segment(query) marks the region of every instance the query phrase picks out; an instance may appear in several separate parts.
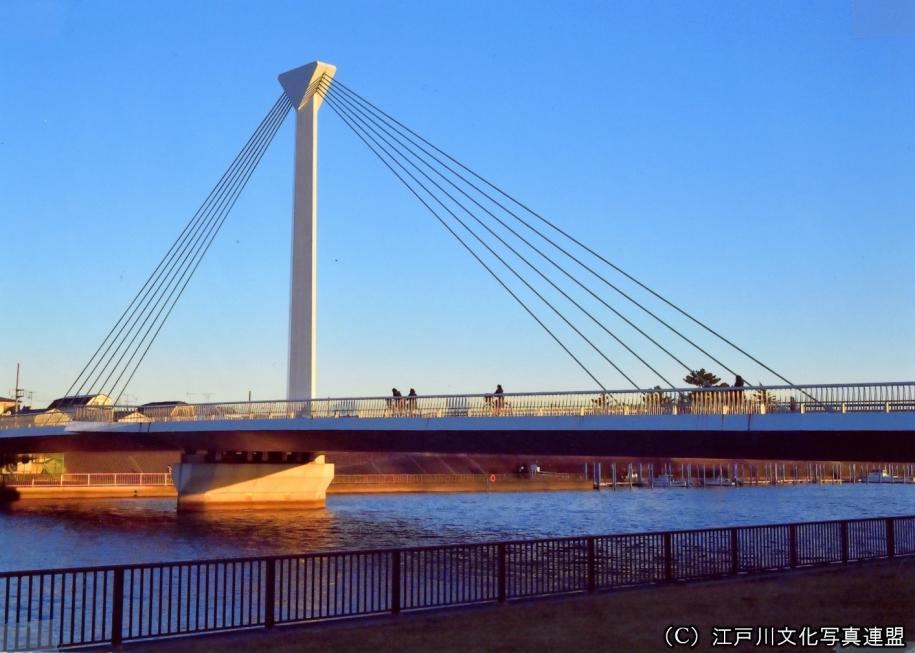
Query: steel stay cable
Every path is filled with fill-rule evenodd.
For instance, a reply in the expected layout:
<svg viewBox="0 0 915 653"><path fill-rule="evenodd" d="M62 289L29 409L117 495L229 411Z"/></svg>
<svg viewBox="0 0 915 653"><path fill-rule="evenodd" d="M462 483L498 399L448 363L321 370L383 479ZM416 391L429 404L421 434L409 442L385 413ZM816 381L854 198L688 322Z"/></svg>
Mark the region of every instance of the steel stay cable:
<svg viewBox="0 0 915 653"><path fill-rule="evenodd" d="M481 237L450 209L444 203L410 172L406 170L400 162L391 157L398 165L403 170L418 184L440 205L474 237L479 242L496 258L516 277L555 313L586 342L607 362L628 381L637 389L640 387L627 375L588 338L573 324L550 302L525 279L507 262L486 243ZM431 179L429 180L433 183L449 197L453 201L478 222L480 221L462 205L458 202ZM520 258L537 272L543 276L536 268L533 268L528 261L509 245L499 238L502 243L516 254ZM579 305L548 279L547 280L555 288L574 304ZM380 148L385 149L376 140L370 136L370 137ZM332 99L326 98L331 103ZM598 321L599 326L604 327ZM665 382L664 376L660 376ZM484 223L483 227L488 229ZM399 156L403 157L402 152ZM625 343L621 343L625 347ZM428 175L425 176L429 179Z"/></svg>
<svg viewBox="0 0 915 653"><path fill-rule="evenodd" d="M489 273L561 347L586 373L606 394L606 389L598 379L536 315L480 257L419 194L384 158L358 131L345 116L338 112L331 102L327 103L346 124L398 179L433 215L448 231Z"/></svg>
<svg viewBox="0 0 915 653"><path fill-rule="evenodd" d="M676 387L649 363L578 302L494 231L483 221L405 156L398 148L371 126L367 126L390 147L399 153L401 157L417 170L481 226L568 300L666 384L672 388ZM414 157L436 173L479 207L488 213L513 234L591 294L655 344L689 371L688 366L598 297L595 293L585 286L533 245L432 166L401 141L397 139ZM337 94L332 99L339 101L343 97ZM356 117L363 125L367 121ZM345 106L352 107L352 103L346 103Z"/></svg>
<svg viewBox="0 0 915 653"><path fill-rule="evenodd" d="M335 78L334 87L339 87L376 113L380 114L454 163L529 213L550 226L567 238L607 264L696 323L788 384L796 385L732 342L615 265L590 248L538 214L518 200L447 153L363 97ZM417 146L463 181L486 197L510 215L632 303L732 374L737 375L733 370L678 330L578 258L475 184L433 155L411 138Z"/></svg>
<svg viewBox="0 0 915 653"><path fill-rule="evenodd" d="M128 369L145 341L147 336L155 325L170 300L172 302L148 343L144 351L117 397L118 400L126 389L146 355L171 313L213 242L257 166L283 122L292 104L287 102L285 111L277 117L262 147L260 147L256 157L246 169L244 178L233 192L231 199L224 207L214 225L208 233L208 240L205 245L198 246L197 251L192 258L193 266L188 273L183 276L184 281L178 294L171 300L178 288L177 284L173 287L155 320L150 324L137 347L111 388L111 395ZM110 377L105 382L106 387Z"/></svg>
<svg viewBox="0 0 915 653"><path fill-rule="evenodd" d="M188 244L199 242L201 238L206 238L205 232L200 231L201 225L205 225L211 221L213 208L222 200L224 204L225 190L237 182L238 176L237 171L244 169L247 160L262 139L261 133L277 116L282 117L288 111L290 102L285 93L278 98L273 107L249 139L245 147L241 150L220 181L211 192L207 199L195 215L195 219L198 215L202 217L193 229L191 237L185 240L184 244L178 256L185 255L183 261L187 261ZM139 316L134 320L130 328L108 360L92 384L93 388L101 378L108 366L117 354L124 342L129 336L131 331L139 322L150 303L158 293L159 299L155 301L154 306L158 304L165 291L159 294L164 279L168 280L165 286L166 290L175 278L171 273L174 269L174 260L173 260L165 277L160 277L154 293L146 302ZM126 322L109 345L102 357L106 355L126 327ZM147 296L149 291L144 295L141 290L138 296L142 294L141 300ZM83 385L91 379L91 374L83 381ZM100 358L93 369L93 373L101 361ZM312 91L313 85L306 89L306 93ZM185 231L194 222L193 220L185 227ZM133 318L136 313L136 307L130 317ZM179 270L185 267L183 263L179 266ZM160 265L168 260L167 256ZM181 242L180 237L175 245ZM122 360L126 352L120 356ZM226 181L227 176L230 180ZM105 340L101 345L104 346Z"/></svg>
<svg viewBox="0 0 915 653"><path fill-rule="evenodd" d="M199 256L194 266L189 275L187 275L181 288L169 307L167 311L153 334L141 356L134 366L129 376L114 401L115 405L120 400L121 396L130 384L133 378L149 351L165 324L184 292L193 276L216 237L225 221L238 199L248 180L245 181L238 193L236 193L229 206L223 215L219 224L213 232L203 251ZM136 351L124 369L112 388L111 394L113 394L121 378L136 355ZM279 121L273 131L267 144L268 146L273 139L283 122L284 115ZM265 147L261 152L257 160L254 164L255 168L268 148ZM151 330L153 325L149 325ZM145 341L145 336L141 343ZM288 108L291 108L291 103ZM140 352L138 347L137 352ZM248 177L250 180L250 173Z"/></svg>
<svg viewBox="0 0 915 653"><path fill-rule="evenodd" d="M170 249L125 311L77 378L77 383L101 350L105 349L77 390L77 394L81 394L86 384L95 372L129 324L133 323L128 330L128 335L138 321L135 317L140 304L134 305L138 299L141 304L146 300L140 314L141 317L149 303L148 296L154 285L153 297L158 291L164 274L167 278L174 266L174 261L186 251L187 243L197 238L200 225L206 220L205 216L212 206L212 199L221 195L230 182L226 182L227 177L234 177L240 160L247 157L247 153L255 141L259 139L259 133L282 104L285 97L281 96L238 154L230 166L210 192L206 199L185 227ZM111 337L120 323L129 312L130 315L112 339ZM102 369L102 374L119 349L120 344ZM90 391L101 377L101 372L89 388ZM65 396L70 396L76 382L68 390ZM163 265L168 265L168 272L162 272ZM175 247L180 247L181 253L175 253Z"/></svg>
<svg viewBox="0 0 915 653"><path fill-rule="evenodd" d="M586 336L573 324L549 301L494 250L437 196L433 193L382 146L370 135L369 137L416 183L446 211L504 266L559 317L635 388L640 389L638 385L611 360ZM333 99L324 97L332 105Z"/></svg>
<svg viewBox="0 0 915 653"><path fill-rule="evenodd" d="M380 127L403 146L418 160L488 214L502 226L520 240L537 253L593 297L680 365L688 371L692 371L690 367L678 357L667 349L615 308L608 303L548 255L496 215L439 170L433 166L388 128L382 120L369 115L358 107L354 102L337 92L335 97ZM336 91L335 86L329 86L331 91Z"/></svg>
<svg viewBox="0 0 915 653"><path fill-rule="evenodd" d="M124 311L121 316L103 340L99 347L86 364L64 396L71 396L74 388L95 359L95 365L84 380L76 394L80 394L84 385L95 372L98 365L107 353L112 343L109 343L108 347L97 361L96 358L102 350L122 321L130 314L125 323L114 337L115 341L126 325L133 317L137 308L131 309L138 300L142 302L148 292L148 286L158 278L162 267L172 258L174 250L184 241L187 231L197 222L200 215L208 205L212 196L221 188L224 180L247 149L255 135L252 135L248 142L236 156L233 162L210 192L208 196L185 226L182 231L141 288ZM268 115L280 104L282 96ZM261 122L262 126L267 119L266 116Z"/></svg>
<svg viewBox="0 0 915 653"><path fill-rule="evenodd" d="M333 79L334 88L339 87L373 112L381 115L415 138L410 140L433 159L475 190L501 208L518 221L643 311L736 377L737 373L713 355L606 278L566 249L501 203L419 144L415 139L423 142L520 207L550 226L654 295L747 357L775 375L790 386L797 387L794 383L710 327L706 325L641 282L516 199L491 182L474 171L360 95L338 79ZM814 396L801 389L803 394L815 402L823 405L826 410L833 410ZM747 388L754 388L753 384L745 382Z"/></svg>
<svg viewBox="0 0 915 653"><path fill-rule="evenodd" d="M130 330L123 335L102 369L90 386L90 390L95 390L100 383L99 392L106 386L113 375L117 373L120 364L128 354L143 328L156 313L169 289L187 272L188 262L199 248L226 201L248 170L252 157L264 144L264 136L269 128L270 124L283 117L282 107L284 103L288 105L288 99L278 105L279 111L271 111L270 123L263 125L264 129L257 135L257 139L245 155L238 170L229 183L223 185L217 198L207 206L201 221L195 229L193 234L184 244L178 258L173 261L166 275L159 280L152 295L148 297L141 311L131 326Z"/></svg>
<svg viewBox="0 0 915 653"><path fill-rule="evenodd" d="M382 136L379 135L391 149L423 175L453 202L511 251L541 277L625 348L672 388L675 387L669 381L614 334L590 313L538 269L526 258L491 229L469 210L410 160L395 146ZM449 209L427 188L399 163L397 164L418 183L476 239L507 268L558 315L606 361L634 386L638 389L638 385L627 375L559 311L535 289L460 218ZM336 97L324 97L329 102L336 102ZM370 136L379 147L384 148L375 138ZM375 130L369 127L375 134L379 133Z"/></svg>
<svg viewBox="0 0 915 653"><path fill-rule="evenodd" d="M223 193L218 202L210 207L208 216L199 235L193 242L190 249L186 251L177 270L167 281L153 304L150 311L142 321L114 366L102 384L102 389L106 386L132 348L137 338L152 317L154 325L168 301L167 294L171 287L171 294L187 273L194 258L224 210L226 204L239 187L252 172L251 163L269 143L266 139L270 126L260 137L259 141L244 162L240 173L228 187L228 191ZM273 125L282 120L288 108L288 100L285 101L286 109L276 114L272 119ZM131 357L132 360L152 326L147 330Z"/></svg>

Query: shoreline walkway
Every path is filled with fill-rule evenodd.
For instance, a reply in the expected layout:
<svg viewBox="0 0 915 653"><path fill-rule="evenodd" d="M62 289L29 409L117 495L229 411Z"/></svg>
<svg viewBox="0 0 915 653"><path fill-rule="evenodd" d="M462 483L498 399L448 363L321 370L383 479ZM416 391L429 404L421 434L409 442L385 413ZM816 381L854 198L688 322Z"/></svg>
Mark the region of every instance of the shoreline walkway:
<svg viewBox="0 0 915 653"><path fill-rule="evenodd" d="M214 650L229 653L257 650L261 653L299 653L367 650L409 652L522 651L573 651L580 653L615 651L667 651L663 635L668 625L695 624L701 637L697 651L727 650L738 651L782 650L774 646L741 646L711 647L712 628L774 626L796 628L902 626L907 641L915 641L915 558L903 558L840 566L822 567L772 575L747 576L700 583L664 585L588 595L575 595L406 616L384 617L369 621L283 627L269 632L260 631L130 645L124 649L137 653L201 653ZM859 640L866 639L862 628Z"/></svg>
<svg viewBox="0 0 915 653"><path fill-rule="evenodd" d="M0 572L0 649L11 650L97 645L115 648L127 643L219 632L269 631L286 625L310 623L319 628L332 621L371 622L386 614L396 618L408 611L425 620L430 611L449 607L462 614L468 605L523 604L534 598L595 596L611 589L628 594L633 587L673 588L691 582L691 590L673 602L685 614L692 614L709 580L724 578L739 580L773 578L777 588L800 569L849 569L881 559L892 565L898 560L915 560L915 515L872 518L507 541L401 548L319 552L266 556ZM895 608L899 598L881 583L870 580L868 599L873 605ZM745 623L715 624L733 628L780 624L761 622L759 617ZM883 622L868 624L858 621L849 626L897 626ZM836 625L810 622L796 627ZM494 629L503 635L514 630Z"/></svg>

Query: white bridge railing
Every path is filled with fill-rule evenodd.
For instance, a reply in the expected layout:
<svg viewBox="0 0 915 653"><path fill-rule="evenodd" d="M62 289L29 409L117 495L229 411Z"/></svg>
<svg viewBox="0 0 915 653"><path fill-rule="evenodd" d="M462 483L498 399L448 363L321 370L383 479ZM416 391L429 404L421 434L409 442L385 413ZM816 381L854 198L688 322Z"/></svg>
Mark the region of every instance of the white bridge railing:
<svg viewBox="0 0 915 653"><path fill-rule="evenodd" d="M728 387L573 392L451 395L403 397L332 398L295 401L273 401L185 404L181 403L151 406L91 406L0 418L0 429L45 427L75 422L149 423L218 420L409 418L581 416L694 415L752 415L772 413L834 413L915 411L915 382L889 382L885 383L806 385L802 386Z"/></svg>
<svg viewBox="0 0 915 653"><path fill-rule="evenodd" d="M9 486L24 487L97 487L120 486L172 486L172 478L170 473L70 473L53 475L49 474L28 474L22 473L0 474L0 481Z"/></svg>

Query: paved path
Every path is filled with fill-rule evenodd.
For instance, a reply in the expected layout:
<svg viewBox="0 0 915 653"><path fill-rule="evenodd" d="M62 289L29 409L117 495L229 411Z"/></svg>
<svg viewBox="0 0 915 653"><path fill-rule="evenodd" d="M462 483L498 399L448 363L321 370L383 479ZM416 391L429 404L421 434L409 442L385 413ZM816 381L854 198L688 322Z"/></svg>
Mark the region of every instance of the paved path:
<svg viewBox="0 0 915 653"><path fill-rule="evenodd" d="M711 626L833 626L902 625L908 641L915 641L915 559L907 558L796 572L695 584L670 586L488 606L432 614L386 617L370 622L355 622L275 629L272 633L257 632L139 645L128 650L176 653L214 651L225 653L255 651L259 653L371 651L423 652L430 651L572 651L576 653L618 651L669 651L663 640L665 628L671 624L695 624L702 634L703 644L692 650L773 651L787 648L742 646L710 648Z"/></svg>

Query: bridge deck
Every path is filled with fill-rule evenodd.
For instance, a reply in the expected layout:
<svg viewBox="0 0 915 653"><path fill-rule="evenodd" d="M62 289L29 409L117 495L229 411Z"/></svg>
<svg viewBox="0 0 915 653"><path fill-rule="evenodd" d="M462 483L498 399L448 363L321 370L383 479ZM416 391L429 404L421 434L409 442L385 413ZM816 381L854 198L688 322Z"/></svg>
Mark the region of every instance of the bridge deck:
<svg viewBox="0 0 915 653"><path fill-rule="evenodd" d="M856 460L915 461L915 383L779 387L752 389L712 388L665 391L598 393L591 392L362 398L131 407L80 407L65 411L0 419L0 450L15 452L130 449L270 451L391 451L549 455L668 456Z"/></svg>

